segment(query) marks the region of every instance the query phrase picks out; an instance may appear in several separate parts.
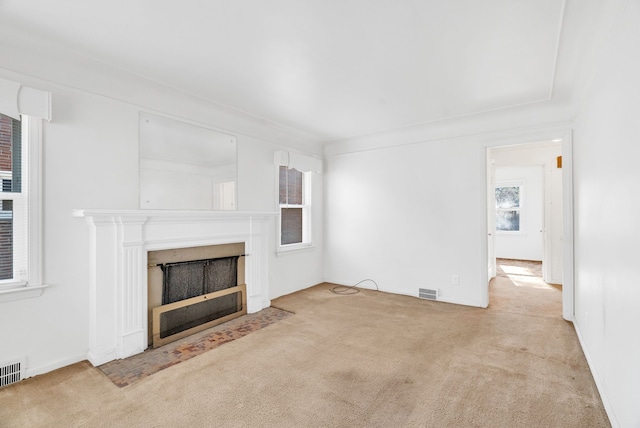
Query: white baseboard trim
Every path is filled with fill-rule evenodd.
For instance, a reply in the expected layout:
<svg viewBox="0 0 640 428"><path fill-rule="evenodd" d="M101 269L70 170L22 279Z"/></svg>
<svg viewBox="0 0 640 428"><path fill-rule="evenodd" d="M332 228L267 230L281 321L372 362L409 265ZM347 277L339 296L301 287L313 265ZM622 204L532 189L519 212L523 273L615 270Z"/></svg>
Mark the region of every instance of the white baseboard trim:
<svg viewBox="0 0 640 428"><path fill-rule="evenodd" d="M439 296L436 302L441 302L481 308L486 308L478 301L474 301L461 299L443 298ZM417 289L415 293L410 291L384 288L385 287L379 287L379 291L387 293L409 296L418 298ZM326 279L325 282L347 287L353 286L356 283L350 283L346 281L338 281ZM375 286L369 281L361 283L356 287L371 290L376 290Z"/></svg>
<svg viewBox="0 0 640 428"><path fill-rule="evenodd" d="M305 289L313 287L327 281L321 280L317 281L319 282L314 282L310 284L305 284L300 287L296 287L295 289L287 290L281 290L279 291L281 292L270 295L270 298L269 302L280 297L294 293Z"/></svg>
<svg viewBox="0 0 640 428"><path fill-rule="evenodd" d="M118 359L117 351L116 349L112 349L104 353L99 354L95 354L90 351L86 354L85 358L95 367L117 359Z"/></svg>
<svg viewBox="0 0 640 428"><path fill-rule="evenodd" d="M461 305L466 306L475 307L485 309L487 308L487 306L478 301L474 301L462 299L451 299L444 297L439 297L437 301L448 303Z"/></svg>
<svg viewBox="0 0 640 428"><path fill-rule="evenodd" d="M40 366L34 367L27 367L25 374L25 378L27 378L43 374L83 361L87 359L86 353L84 353L79 355L73 356L52 362Z"/></svg>
<svg viewBox="0 0 640 428"><path fill-rule="evenodd" d="M601 399L610 422L613 428L619 428L621 427L617 419L613 408L604 387L605 384L599 374L587 348L582 334L581 333L578 323L574 320L573 324L583 352L587 361L591 373L593 377Z"/></svg>

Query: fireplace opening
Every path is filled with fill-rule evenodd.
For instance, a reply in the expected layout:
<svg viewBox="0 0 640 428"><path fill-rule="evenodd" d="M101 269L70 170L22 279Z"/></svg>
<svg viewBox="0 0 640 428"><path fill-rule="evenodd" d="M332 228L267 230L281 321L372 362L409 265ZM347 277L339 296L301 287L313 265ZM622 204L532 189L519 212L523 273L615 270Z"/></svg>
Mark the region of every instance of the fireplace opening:
<svg viewBox="0 0 640 428"><path fill-rule="evenodd" d="M244 243L239 243L148 252L149 267L149 345L155 348L247 313L246 306L246 286L244 282Z"/></svg>

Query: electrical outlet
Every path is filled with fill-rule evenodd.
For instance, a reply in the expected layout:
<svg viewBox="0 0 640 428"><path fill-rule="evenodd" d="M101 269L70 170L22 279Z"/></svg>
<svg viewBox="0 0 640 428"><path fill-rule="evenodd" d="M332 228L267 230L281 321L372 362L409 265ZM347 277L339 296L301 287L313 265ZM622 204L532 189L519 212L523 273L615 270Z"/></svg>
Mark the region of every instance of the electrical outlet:
<svg viewBox="0 0 640 428"><path fill-rule="evenodd" d="M459 275L455 274L453 276L452 274L451 281L452 285L460 285L460 279Z"/></svg>

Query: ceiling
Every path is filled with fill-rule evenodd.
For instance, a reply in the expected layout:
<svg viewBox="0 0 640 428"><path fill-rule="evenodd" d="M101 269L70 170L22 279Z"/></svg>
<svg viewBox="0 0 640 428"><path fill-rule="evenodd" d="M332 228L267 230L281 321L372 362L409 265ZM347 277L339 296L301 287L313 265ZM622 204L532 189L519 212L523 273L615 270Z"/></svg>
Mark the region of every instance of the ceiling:
<svg viewBox="0 0 640 428"><path fill-rule="evenodd" d="M228 107L266 121L308 133L326 141L366 135L463 116L550 100L553 95L566 10L564 0L346 0L329 2L325 0L180 0L123 0L99 1L73 0L0 0L0 25L15 31L36 35L74 50L77 54Z"/></svg>

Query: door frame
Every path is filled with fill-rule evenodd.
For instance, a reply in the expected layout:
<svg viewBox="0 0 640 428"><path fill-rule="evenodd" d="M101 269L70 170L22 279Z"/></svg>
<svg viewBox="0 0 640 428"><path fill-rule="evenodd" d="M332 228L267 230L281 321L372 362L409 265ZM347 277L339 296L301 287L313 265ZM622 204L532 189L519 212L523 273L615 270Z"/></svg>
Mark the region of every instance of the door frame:
<svg viewBox="0 0 640 428"><path fill-rule="evenodd" d="M562 139L562 146L563 228L563 250L562 315L564 319L573 322L574 318L574 269L573 190L573 151L572 130L569 126L548 129L525 135L518 135L496 138L485 142L482 148L481 161L483 165L482 172L483 189L481 213L483 228L481 256L483 269L482 275L483 283L481 298L485 308L489 303L489 286L492 255L490 246L491 240L488 233L496 234L490 229L489 208L489 195L488 188L490 180L490 168L489 149L499 147ZM492 258L495 262L495 251Z"/></svg>

